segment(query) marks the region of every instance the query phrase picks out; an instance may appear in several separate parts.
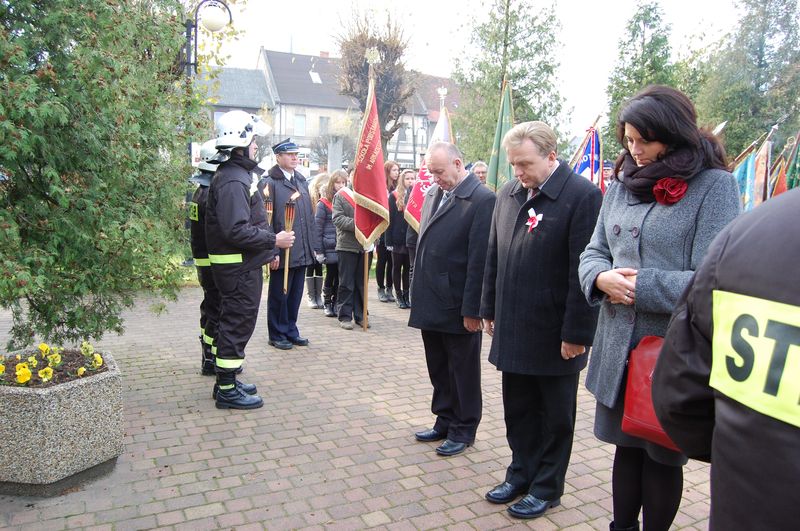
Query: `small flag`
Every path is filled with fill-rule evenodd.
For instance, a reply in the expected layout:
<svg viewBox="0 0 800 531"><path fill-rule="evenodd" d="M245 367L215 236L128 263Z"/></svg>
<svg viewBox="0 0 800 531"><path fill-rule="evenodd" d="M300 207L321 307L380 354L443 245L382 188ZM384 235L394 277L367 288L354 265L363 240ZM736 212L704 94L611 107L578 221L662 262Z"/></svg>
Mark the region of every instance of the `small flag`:
<svg viewBox="0 0 800 531"><path fill-rule="evenodd" d="M353 180L353 187L356 203L354 217L356 238L366 250L387 228L389 223L388 196L385 182L384 159L381 143L381 132L374 90L374 80L370 78L366 109L365 110L356 154L355 169Z"/></svg>
<svg viewBox="0 0 800 531"><path fill-rule="evenodd" d="M494 139L491 156L488 168L486 183L493 191L497 191L502 185L513 177L513 169L508 161L506 152L502 147L502 141L505 135L513 126L513 110L512 93L510 84L504 79L503 83L499 114Z"/></svg>
<svg viewBox="0 0 800 531"><path fill-rule="evenodd" d="M423 203L425 195L433 184L433 177L427 169L427 164L425 159L423 159L418 175L417 179L407 201L404 216L405 220L410 224L415 231L419 232L419 225L421 217ZM439 119L429 141L428 150L432 144L442 141L445 142L453 142L454 137L448 112L446 107L442 106L440 112Z"/></svg>
<svg viewBox="0 0 800 531"><path fill-rule="evenodd" d="M574 166L573 171L586 178L599 187L603 188L602 169L601 141L597 129L590 127L587 131L587 136L584 143L583 153Z"/></svg>
<svg viewBox="0 0 800 531"><path fill-rule="evenodd" d="M732 173L736 177L741 196L741 204L744 211L749 210L753 208L753 196L754 192L755 168L755 153L750 153L735 167Z"/></svg>
<svg viewBox="0 0 800 531"><path fill-rule="evenodd" d="M772 141L766 140L762 145L755 157L754 166L754 179L752 208L757 207L767 199L768 186L770 170L771 166L770 162L772 147Z"/></svg>

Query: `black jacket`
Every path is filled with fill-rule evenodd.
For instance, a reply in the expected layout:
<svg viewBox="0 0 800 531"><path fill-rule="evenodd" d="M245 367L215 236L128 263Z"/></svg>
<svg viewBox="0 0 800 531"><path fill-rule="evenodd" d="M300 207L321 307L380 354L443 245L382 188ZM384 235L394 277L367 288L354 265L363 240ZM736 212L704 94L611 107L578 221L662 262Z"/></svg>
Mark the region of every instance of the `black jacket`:
<svg viewBox="0 0 800 531"><path fill-rule="evenodd" d="M322 199L317 204L315 216L316 246L314 250L318 253L324 253L326 258L326 264L334 264L338 262L336 251L336 228L332 221L332 204Z"/></svg>
<svg viewBox="0 0 800 531"><path fill-rule="evenodd" d="M489 360L499 370L512 373L538 375L564 375L578 372L586 366L588 357L584 355L565 361L561 356L561 341L582 345L591 345L595 332L598 310L589 306L580 287L577 270L580 255L591 238L602 201L602 193L586 179L573 172L566 163L562 161L536 197L527 200L528 191L516 180L506 183L498 192L489 240L483 289L481 316L494 320L494 333ZM531 232L526 224L531 207L543 218Z"/></svg>
<svg viewBox="0 0 800 531"><path fill-rule="evenodd" d="M235 153L230 160L221 164L214 177L209 188L206 212L206 239L209 256L213 269L228 272L237 273L261 267L272 259L275 253L275 236L266 223L266 215L262 195L256 186L257 182L251 173L256 166L254 162Z"/></svg>
<svg viewBox="0 0 800 531"><path fill-rule="evenodd" d="M300 192L299 196L295 201L295 217L292 229L295 233L295 240L290 252L290 262L289 267L303 267L315 263L313 250L319 246L315 244L316 234L314 228L314 210L311 204L307 181L299 172L295 171L291 181L287 180L279 166L275 164L261 181L260 186L269 187L269 194L273 201L272 231L277 234L285 229L284 217L286 204L295 192ZM282 254L280 268L285 267Z"/></svg>
<svg viewBox="0 0 800 531"><path fill-rule="evenodd" d="M469 334L463 325L463 317L480 317L480 300L488 237L496 197L487 187L483 186L474 174L469 174L453 192L453 197L436 212L443 191L434 184L425 195L421 216L420 229L411 288L411 298L414 302L410 313L409 326L423 330L456 334Z"/></svg>
<svg viewBox="0 0 800 531"><path fill-rule="evenodd" d="M200 267L209 266L207 245L206 240L205 220L209 187L204 185L199 185L193 194L190 206L189 218L190 222L190 244L193 258L196 266Z"/></svg>
<svg viewBox="0 0 800 531"><path fill-rule="evenodd" d="M408 228L408 224L404 217L404 210L397 210L397 192L391 192L388 198L388 208L390 217L389 226L385 232L385 246L398 247L406 245L406 232Z"/></svg>
<svg viewBox="0 0 800 531"><path fill-rule="evenodd" d="M710 529L720 530L743 529L796 530L800 504L800 407L797 400L800 395L800 286L797 274L800 261L800 233L796 230L800 215L800 190L791 190L736 218L712 241L705 258L679 301L666 334L665 343L654 373L652 395L657 416L668 434L688 457L711 462L711 500Z"/></svg>

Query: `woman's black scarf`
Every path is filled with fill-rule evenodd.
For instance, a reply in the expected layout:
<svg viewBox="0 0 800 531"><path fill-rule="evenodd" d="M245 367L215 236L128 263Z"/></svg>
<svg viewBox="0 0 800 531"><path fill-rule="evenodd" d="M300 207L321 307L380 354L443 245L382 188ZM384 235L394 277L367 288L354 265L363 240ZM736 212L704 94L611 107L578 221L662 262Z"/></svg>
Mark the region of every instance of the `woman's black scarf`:
<svg viewBox="0 0 800 531"><path fill-rule="evenodd" d="M688 181L705 168L705 158L701 152L687 148L681 148L668 152L665 156L658 160L641 167L637 166L630 153L626 153L622 166L622 174L621 180L625 187L638 199L643 202L655 202L653 188L660 179L669 177Z"/></svg>

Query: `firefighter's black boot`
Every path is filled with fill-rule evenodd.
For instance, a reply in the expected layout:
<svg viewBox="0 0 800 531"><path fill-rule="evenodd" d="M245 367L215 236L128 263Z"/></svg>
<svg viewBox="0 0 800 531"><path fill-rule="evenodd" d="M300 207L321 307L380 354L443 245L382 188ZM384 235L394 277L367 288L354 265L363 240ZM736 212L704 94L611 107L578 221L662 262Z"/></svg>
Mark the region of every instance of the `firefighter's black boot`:
<svg viewBox="0 0 800 531"><path fill-rule="evenodd" d="M253 384L244 383L237 380L236 379L235 384L236 388L249 395L257 395L257 385ZM219 384L215 383L212 393L212 398L216 399L218 394L219 388Z"/></svg>
<svg viewBox="0 0 800 531"><path fill-rule="evenodd" d="M242 390L241 385L234 384L226 384L230 386L227 389L225 384L221 384L222 388L217 391L215 406L219 409L255 409L263 406L263 400L257 395L252 395L248 394Z"/></svg>

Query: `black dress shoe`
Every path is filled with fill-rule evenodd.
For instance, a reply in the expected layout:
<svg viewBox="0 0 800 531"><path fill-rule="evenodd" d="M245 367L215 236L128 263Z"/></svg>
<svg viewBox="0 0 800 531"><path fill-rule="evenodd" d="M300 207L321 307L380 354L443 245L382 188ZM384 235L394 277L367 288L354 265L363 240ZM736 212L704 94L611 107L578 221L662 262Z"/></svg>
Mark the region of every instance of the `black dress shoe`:
<svg viewBox="0 0 800 531"><path fill-rule="evenodd" d="M295 338L288 338L288 341L292 344L298 346L306 346L309 344L309 340L307 338L299 337L299 336Z"/></svg>
<svg viewBox="0 0 800 531"><path fill-rule="evenodd" d="M560 505L560 499L552 501L542 500L529 493L520 501L510 506L507 510L511 516L523 519L530 519L542 516L548 508L555 507Z"/></svg>
<svg viewBox="0 0 800 531"><path fill-rule="evenodd" d="M279 349L284 350L289 350L293 348L292 342L288 340L269 340L268 343L272 346Z"/></svg>
<svg viewBox="0 0 800 531"><path fill-rule="evenodd" d="M255 409L263 406L263 400L257 395L250 395L245 393L237 387L235 385L232 389L220 390L217 393L215 405L219 409Z"/></svg>
<svg viewBox="0 0 800 531"><path fill-rule="evenodd" d="M237 380L234 385L240 390L245 393L249 395L253 395L257 394L257 386L254 384L244 383ZM213 389L212 394L212 398L216 399L219 389L219 385L215 383Z"/></svg>
<svg viewBox="0 0 800 531"><path fill-rule="evenodd" d="M430 442L439 441L445 439L446 435L440 433L433 429L423 431L414 433L416 441L426 442Z"/></svg>
<svg viewBox="0 0 800 531"><path fill-rule="evenodd" d="M528 490L524 488L515 486L508 482L504 482L501 484L496 486L485 494L485 499L490 502L497 504L505 504L510 502Z"/></svg>
<svg viewBox="0 0 800 531"><path fill-rule="evenodd" d="M443 456L452 456L460 454L464 452L469 445L465 443L461 442L457 442L447 439L443 444L436 448L436 454Z"/></svg>

